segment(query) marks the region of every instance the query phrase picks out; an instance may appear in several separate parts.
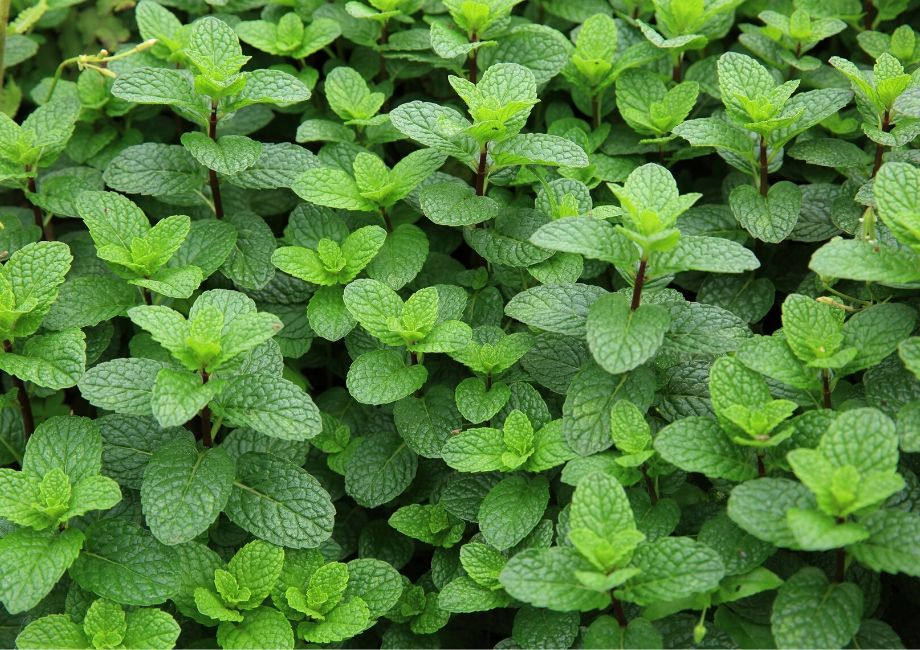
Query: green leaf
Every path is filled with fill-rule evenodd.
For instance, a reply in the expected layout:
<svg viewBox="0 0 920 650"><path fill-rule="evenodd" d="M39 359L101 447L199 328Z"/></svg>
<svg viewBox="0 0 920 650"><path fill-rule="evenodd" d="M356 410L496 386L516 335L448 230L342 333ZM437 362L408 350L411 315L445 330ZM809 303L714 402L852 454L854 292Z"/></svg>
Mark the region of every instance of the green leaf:
<svg viewBox="0 0 920 650"><path fill-rule="evenodd" d="M359 72L350 67L340 66L330 70L325 79L325 95L330 107L339 117L347 122L351 120L367 120L374 116L380 109L385 99L385 94L378 92L371 92L367 84Z"/></svg>
<svg viewBox="0 0 920 650"><path fill-rule="evenodd" d="M499 550L509 549L526 537L540 521L546 508L549 497L548 483L544 477L529 479L519 476L512 476L502 480L487 494L480 507L479 514L480 531L487 542Z"/></svg>
<svg viewBox="0 0 920 650"><path fill-rule="evenodd" d="M235 580L240 590L245 589L250 597L234 604L240 609L249 610L258 607L269 594L280 576L283 568L285 555L283 549L260 540L254 540L242 546L230 560L227 566L227 571Z"/></svg>
<svg viewBox="0 0 920 650"><path fill-rule="evenodd" d="M834 584L829 582L821 570L809 567L802 569L788 580L778 591L771 615L771 631L779 647L842 647L848 644L859 628L863 612L863 594L857 585L850 583Z"/></svg>
<svg viewBox="0 0 920 650"><path fill-rule="evenodd" d="M370 622L370 613L366 604L361 598L352 597L331 610L322 621L314 623L310 622L303 622L298 625L298 635L308 642L317 643L329 643L341 641L355 636L365 629Z"/></svg>
<svg viewBox="0 0 920 650"><path fill-rule="evenodd" d="M506 447L502 439L502 432L497 429L489 428L470 428L450 437L440 451L442 457L449 466L462 472L485 472L506 469L502 457L506 451Z"/></svg>
<svg viewBox="0 0 920 650"><path fill-rule="evenodd" d="M753 452L749 449L735 444L722 430L716 421L709 418L691 416L675 421L660 431L655 440L655 449L664 459L686 471L699 472L711 478L722 478L735 481L743 481L756 477L756 470Z"/></svg>
<svg viewBox="0 0 920 650"><path fill-rule="evenodd" d="M531 236L530 241L534 244L543 248L582 255L587 258L603 260L627 266L638 260L638 255L633 244L611 224L604 220L580 217L564 217L543 225Z"/></svg>
<svg viewBox="0 0 920 650"><path fill-rule="evenodd" d="M193 373L166 368L159 371L152 393L151 406L154 415L162 427L179 426L191 419L212 399L214 392L214 384L202 385L199 376Z"/></svg>
<svg viewBox="0 0 920 650"><path fill-rule="evenodd" d="M621 560L631 552L644 536L637 531L632 509L621 484L612 476L601 473L594 473L580 481L572 498L569 520L569 540L597 569L606 573L614 569Z"/></svg>
<svg viewBox="0 0 920 650"><path fill-rule="evenodd" d="M877 246L865 240L847 239L833 239L813 253L809 265L809 269L822 276L832 278L842 278L870 282L877 282L894 286L917 282L920 276L917 271L917 256L910 251L886 246Z"/></svg>
<svg viewBox="0 0 920 650"><path fill-rule="evenodd" d="M281 70L269 69L261 69L241 73L244 83L242 90L228 105L228 110L236 110L255 104L271 104L283 107L290 106L310 99L312 93L298 78Z"/></svg>
<svg viewBox="0 0 920 650"><path fill-rule="evenodd" d="M828 550L845 547L864 540L869 536L868 531L859 524L851 522L840 523L830 516L818 510L791 509L787 514L787 520L789 527L796 539L799 547L805 550L814 551Z"/></svg>
<svg viewBox="0 0 920 650"><path fill-rule="evenodd" d="M437 385L432 387L421 398L408 397L395 403L393 411L394 421L400 435L409 447L418 454L427 458L436 458L441 457L442 446L450 439L452 430L462 420L455 404L454 394L447 386Z"/></svg>
<svg viewBox="0 0 920 650"><path fill-rule="evenodd" d="M319 287L307 305L307 316L311 327L316 335L331 341L339 340L351 332L357 322L349 312L344 302L343 295L344 288L339 286Z"/></svg>
<svg viewBox="0 0 920 650"><path fill-rule="evenodd" d="M450 181L433 183L423 186L418 195L422 211L431 221L439 225L450 226L462 226L473 225L485 222L493 218L498 214L500 207L496 201L486 196L477 196L472 188L462 183Z"/></svg>
<svg viewBox="0 0 920 650"><path fill-rule="evenodd" d="M143 67L132 71L125 75L119 75L112 86L111 91L114 96L129 102L141 104L171 105L193 113L201 122L206 119L208 109L202 98L195 93L190 76L183 71L156 67ZM148 7L156 3L146 3Z"/></svg>
<svg viewBox="0 0 920 650"><path fill-rule="evenodd" d="M83 552L71 568L71 575L77 584L83 588L121 604L132 605L150 605L162 603L179 590L179 571L175 564L175 556L172 550L158 541L147 531L130 521L120 518L100 520L88 528Z"/></svg>
<svg viewBox="0 0 920 650"><path fill-rule="evenodd" d="M262 144L245 136L233 135L223 136L216 140L212 140L208 135L200 132L185 132L181 137L182 144L198 162L204 166L221 174L231 175L236 174L254 165L262 151Z"/></svg>
<svg viewBox="0 0 920 650"><path fill-rule="evenodd" d="M150 648L156 650L169 650L174 647L181 630L179 625L170 614L156 609L143 608L126 613L126 628L122 642L127 649L139 650L143 648Z"/></svg>
<svg viewBox="0 0 920 650"><path fill-rule="evenodd" d="M92 404L98 407L127 415L150 415L152 391L158 372L167 365L163 362L140 358L117 359L99 364L88 371L78 383L82 396Z"/></svg>
<svg viewBox="0 0 920 650"><path fill-rule="evenodd" d="M114 190L125 193L158 196L190 193L200 190L206 178L206 172L183 146L154 143L145 143L127 147L111 160L106 167L103 177L107 185Z"/></svg>
<svg viewBox="0 0 920 650"><path fill-rule="evenodd" d="M798 220L802 202L802 193L798 185L785 181L781 181L770 186L767 197L762 197L752 185L739 185L732 190L730 197L730 204L733 213L740 223L754 238L771 243L777 243L786 239L793 230Z"/></svg>
<svg viewBox="0 0 920 650"><path fill-rule="evenodd" d="M569 336L585 336L588 313L591 305L607 292L599 286L574 283L566 285L541 285L518 293L509 300L505 307L505 314L529 326Z"/></svg>
<svg viewBox="0 0 920 650"><path fill-rule="evenodd" d="M232 521L255 536L275 544L291 548L315 548L331 536L334 512L329 496L316 479L295 464L271 454L252 452L243 455L237 461L237 477L224 511Z"/></svg>
<svg viewBox="0 0 920 650"><path fill-rule="evenodd" d="M535 606L547 608L556 611L590 611L604 608L610 604L610 595L588 589L575 577L578 571L590 571L594 568L574 548L564 547L526 549L514 555L505 566L500 575L501 584L512 597Z"/></svg>
<svg viewBox="0 0 920 650"><path fill-rule="evenodd" d="M290 624L283 614L274 608L262 607L246 613L241 623L237 624L225 622L219 625L217 633L217 640L220 647L229 650L258 649L262 650L281 649L294 649L294 635Z"/></svg>
<svg viewBox="0 0 920 650"><path fill-rule="evenodd" d="M508 166L536 164L550 166L560 166L576 168L585 167L590 163L584 151L578 144L561 137L537 133L529 133L516 135L495 145L490 152L493 158L493 170Z"/></svg>
<svg viewBox="0 0 920 650"><path fill-rule="evenodd" d="M843 326L843 348L857 348L856 356L846 366L844 370L847 374L875 366L895 351L900 343L908 338L913 330L917 319L915 312L905 305L888 303L875 305L853 315Z"/></svg>
<svg viewBox="0 0 920 650"><path fill-rule="evenodd" d="M222 21L215 18L206 16L192 25L185 50L186 55L202 74L218 82L223 82L237 73L250 57L243 56L238 38L232 28Z"/></svg>
<svg viewBox="0 0 920 650"><path fill-rule="evenodd" d="M819 302L799 294L790 294L783 303L782 315L783 329L787 343L799 359L808 362L819 360L833 355L839 350L843 340L842 328L845 312L830 305Z"/></svg>
<svg viewBox="0 0 920 650"><path fill-rule="evenodd" d="M84 541L84 534L76 529L68 529L60 533L45 531L41 532L23 528L8 533L0 539L0 601L10 614L18 614L34 608L52 589L78 556Z"/></svg>
<svg viewBox="0 0 920 650"><path fill-rule="evenodd" d="M685 235L680 238L674 248L657 254L653 269L656 275L691 270L713 273L742 273L759 268L760 263L752 251L738 243L725 238L693 235Z"/></svg>
<svg viewBox="0 0 920 650"><path fill-rule="evenodd" d="M87 637L92 640L94 645L102 645L120 643L123 638L126 629L125 612L119 605L106 600L101 599L92 603L88 609L83 621L83 630Z"/></svg>
<svg viewBox="0 0 920 650"><path fill-rule="evenodd" d="M899 356L904 366L920 379L920 337L912 337L902 341L898 347Z"/></svg>
<svg viewBox="0 0 920 650"><path fill-rule="evenodd" d="M311 203L328 207L364 211L374 211L378 208L376 203L363 197L353 177L341 169L321 168L312 168L302 174L292 183L291 188L301 198Z"/></svg>
<svg viewBox="0 0 920 650"><path fill-rule="evenodd" d="M467 421L476 424L487 421L497 414L505 405L511 397L511 391L507 384L498 381L487 388L484 380L475 377L465 379L458 384L455 390L456 407Z"/></svg>
<svg viewBox="0 0 920 650"><path fill-rule="evenodd" d="M147 524L155 537L165 544L174 545L193 540L213 523L228 501L235 476L235 468L232 459L221 448L211 449L201 453L190 440L179 440L158 449L147 464L141 489L141 501Z"/></svg>
<svg viewBox="0 0 920 650"><path fill-rule="evenodd" d="M666 309L658 305L641 305L635 310L631 309L628 298L621 294L608 294L599 298L591 305L586 324L588 345L595 359L602 368L613 374L619 374L633 369L651 359L660 347L670 324L670 318Z"/></svg>
<svg viewBox="0 0 920 650"><path fill-rule="evenodd" d="M309 395L295 384L281 377L258 373L238 375L229 380L214 404L215 411L221 413L232 425L249 427L264 435L283 440L307 440L319 434L322 428L319 411Z"/></svg>
<svg viewBox="0 0 920 650"><path fill-rule="evenodd" d="M57 416L48 419L37 427L27 446L22 462L23 473L41 478L54 469L59 469L74 483L99 474L101 469L102 443L101 435L95 421L82 417Z"/></svg>
<svg viewBox="0 0 920 650"><path fill-rule="evenodd" d="M487 611L505 607L511 602L511 598L501 589L493 589L480 585L468 576L460 576L445 585L438 595L438 604L441 609L453 613L467 613Z"/></svg>
<svg viewBox="0 0 920 650"><path fill-rule="evenodd" d="M93 646L86 637L81 627L72 621L69 615L63 614L53 614L34 620L25 626L16 638L16 647L24 649L44 649L51 650L57 648L85 649Z"/></svg>
<svg viewBox="0 0 920 650"><path fill-rule="evenodd" d="M450 548L461 540L466 525L451 515L439 504L430 505L412 504L400 508L391 515L388 520L389 525L404 535L432 545Z"/></svg>
<svg viewBox="0 0 920 650"><path fill-rule="evenodd" d="M345 473L345 492L363 506L373 508L387 503L404 492L415 477L418 462L415 454L398 435L381 432L364 438L348 461Z"/></svg>
<svg viewBox="0 0 920 650"><path fill-rule="evenodd" d="M75 386L85 372L86 343L84 333L75 327L52 333L33 336L26 341L21 354L7 352L0 354L0 369L20 378L47 388L60 389Z"/></svg>
<svg viewBox="0 0 920 650"><path fill-rule="evenodd" d="M786 514L791 508L810 509L815 507L815 500L808 488L798 482L783 478L761 478L734 486L728 502L727 513L737 525L750 534L759 539L784 548L797 548L797 541L788 524Z"/></svg>
<svg viewBox="0 0 920 650"><path fill-rule="evenodd" d="M641 605L677 600L699 592L707 592L716 588L724 575L724 567L718 553L706 545L688 537L665 537L652 542L640 545L633 556L632 565L641 571L616 592L619 597Z"/></svg>
<svg viewBox="0 0 920 650"><path fill-rule="evenodd" d="M918 550L915 544L905 543L905 540L915 539L920 529L920 517L915 513L897 509L882 509L860 518L860 522L868 531L869 535L868 539L848 548L859 562L875 571L890 573L904 573L908 575L916 576L920 567L918 560Z"/></svg>
<svg viewBox="0 0 920 650"><path fill-rule="evenodd" d="M379 252L366 268L367 276L378 280L397 290L402 288L418 275L428 257L429 243L424 231L412 224L403 224L396 227L387 237Z"/></svg>
<svg viewBox="0 0 920 650"><path fill-rule="evenodd" d="M350 393L359 403L375 405L391 403L399 400L419 390L426 382L428 375L426 368L421 365L407 366L401 353L391 350L376 350L364 354L354 360L347 373L347 385Z"/></svg>

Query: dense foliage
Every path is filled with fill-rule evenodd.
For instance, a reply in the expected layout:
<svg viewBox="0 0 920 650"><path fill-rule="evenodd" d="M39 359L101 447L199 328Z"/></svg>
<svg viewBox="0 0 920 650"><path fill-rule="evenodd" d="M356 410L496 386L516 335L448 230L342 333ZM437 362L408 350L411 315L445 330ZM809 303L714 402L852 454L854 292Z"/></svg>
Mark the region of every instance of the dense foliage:
<svg viewBox="0 0 920 650"><path fill-rule="evenodd" d="M0 646L21 648L568 647L854 648L920 646L920 335L920 73L919 2L912 0L168 0L114 1L0 0L0 371Z"/></svg>

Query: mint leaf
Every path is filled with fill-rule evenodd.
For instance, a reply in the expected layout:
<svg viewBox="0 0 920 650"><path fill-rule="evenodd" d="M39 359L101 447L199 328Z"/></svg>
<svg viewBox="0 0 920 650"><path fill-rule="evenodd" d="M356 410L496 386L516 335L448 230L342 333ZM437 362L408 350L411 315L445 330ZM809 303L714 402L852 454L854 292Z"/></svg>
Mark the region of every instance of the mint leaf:
<svg viewBox="0 0 920 650"><path fill-rule="evenodd" d="M499 483L487 494L480 507L479 514L480 529L486 541L500 550L510 548L522 540L539 522L542 517L549 498L547 481L541 477L529 479L512 475Z"/></svg>
<svg viewBox="0 0 920 650"><path fill-rule="evenodd" d="M83 533L75 529L69 529L59 534L47 531L41 532L24 528L9 533L0 540L0 586L0 600L8 612L16 614L32 609L50 592L78 556L85 540Z"/></svg>
<svg viewBox="0 0 920 650"><path fill-rule="evenodd" d="M179 572L175 565L175 556L172 550L158 541L148 532L132 522L122 518L114 518L100 521L87 528L84 550L71 569L71 575L79 586L121 604L132 605L151 605L161 603L177 592L179 587Z"/></svg>
<svg viewBox="0 0 920 650"><path fill-rule="evenodd" d="M250 452L240 457L237 462L237 476L225 509L227 516L238 525L261 539L289 548L316 548L331 535L334 509L327 493L313 477L301 468L281 458L266 453Z"/></svg>
<svg viewBox="0 0 920 650"><path fill-rule="evenodd" d="M779 589L771 616L771 630L778 643L785 645L840 646L847 644L858 629L863 610L863 595L857 586L851 583L831 584L819 569L805 568L794 575Z"/></svg>
<svg viewBox="0 0 920 650"><path fill-rule="evenodd" d="M164 543L171 545L191 541L210 526L227 503L235 476L235 470L232 460L222 449L217 448L201 453L190 441L180 440L158 449L147 464L141 489L141 499L147 523L155 537Z"/></svg>

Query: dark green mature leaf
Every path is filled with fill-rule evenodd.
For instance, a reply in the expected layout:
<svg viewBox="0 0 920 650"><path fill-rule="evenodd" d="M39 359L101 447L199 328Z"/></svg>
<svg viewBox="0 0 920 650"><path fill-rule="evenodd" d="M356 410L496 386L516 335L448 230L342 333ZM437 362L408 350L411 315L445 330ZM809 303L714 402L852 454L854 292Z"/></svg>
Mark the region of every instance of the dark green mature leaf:
<svg viewBox="0 0 920 650"><path fill-rule="evenodd" d="M315 548L331 536L334 510L328 494L316 480L302 468L272 454L252 452L244 455L237 460L237 476L225 509L227 516L238 525L261 539L289 548Z"/></svg>

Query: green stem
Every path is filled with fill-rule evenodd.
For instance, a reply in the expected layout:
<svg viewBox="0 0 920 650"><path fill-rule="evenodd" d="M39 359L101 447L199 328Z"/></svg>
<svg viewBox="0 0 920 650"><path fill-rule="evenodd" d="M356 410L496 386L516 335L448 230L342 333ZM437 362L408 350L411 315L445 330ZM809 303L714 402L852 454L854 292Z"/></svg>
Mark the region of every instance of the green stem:
<svg viewBox="0 0 920 650"><path fill-rule="evenodd" d="M832 409L832 400L831 379L830 372L827 368L823 369L821 374L822 382L822 404L824 409Z"/></svg>
<svg viewBox="0 0 920 650"><path fill-rule="evenodd" d="M769 169L768 150L765 137L761 135L759 150L759 188L761 196L768 197L769 187Z"/></svg>

